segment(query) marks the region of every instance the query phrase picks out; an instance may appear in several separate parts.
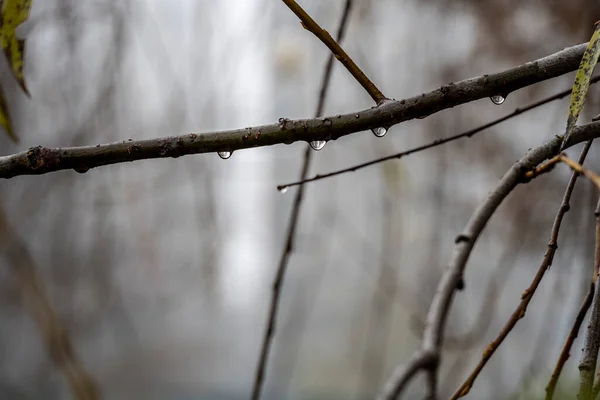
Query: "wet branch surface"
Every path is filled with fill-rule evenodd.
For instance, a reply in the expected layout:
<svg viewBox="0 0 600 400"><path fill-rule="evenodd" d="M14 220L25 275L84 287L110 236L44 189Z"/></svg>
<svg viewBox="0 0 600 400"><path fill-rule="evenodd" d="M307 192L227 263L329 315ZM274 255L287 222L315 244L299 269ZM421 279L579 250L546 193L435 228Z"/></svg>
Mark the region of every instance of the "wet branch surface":
<svg viewBox="0 0 600 400"><path fill-rule="evenodd" d="M442 110L501 93L505 95L521 88L576 70L587 45L583 43L563 50L548 56L499 73L482 76L444 85L435 90L403 100L385 100L376 107L347 114L309 119L292 120L281 117L279 123L217 132L195 133L153 139L124 141L115 143L76 147L50 148L38 146L16 154L0 157L0 178L9 178L21 175L37 175L62 170L71 169L82 172L101 166L147 159L164 158L177 158L183 155L237 150L279 144L290 144L297 141L332 140L354 133L380 127L387 127L417 118L424 118Z"/></svg>

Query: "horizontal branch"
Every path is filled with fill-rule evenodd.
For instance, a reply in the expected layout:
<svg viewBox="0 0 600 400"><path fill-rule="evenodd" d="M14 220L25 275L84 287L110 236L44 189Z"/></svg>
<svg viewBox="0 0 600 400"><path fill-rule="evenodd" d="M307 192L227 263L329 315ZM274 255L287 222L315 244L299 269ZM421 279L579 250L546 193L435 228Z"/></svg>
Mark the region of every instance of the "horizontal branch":
<svg viewBox="0 0 600 400"><path fill-rule="evenodd" d="M530 151L510 168L472 215L462 232L457 236L451 258L440 280L428 313L421 347L406 366L401 366L397 368L387 382L377 400L389 400L396 399L400 393L399 389L405 385L404 379L409 369L414 376L415 360L421 354L435 354L439 357L442 344L446 320L456 291L464 285L463 276L466 265L476 241L492 216L503 201L519 183L528 181L525 174L544 161L558 154L563 140L562 136L555 136L552 140ZM593 122L575 128L565 147L567 148L584 141L600 137L600 122ZM432 367L437 369L437 364Z"/></svg>
<svg viewBox="0 0 600 400"><path fill-rule="evenodd" d="M572 88L568 89L521 107L516 108L513 112L479 126L451 136L436 139L423 145L420 145L404 151L340 169L330 172L316 175L312 177L285 184L278 185L277 190L283 191L294 186L298 186L350 172L355 172L364 168L379 164L391 160L395 160L457 140L464 138L470 138L479 133L524 113L537 108L553 101L562 99L572 93ZM596 76L590 80L590 85L594 84L600 80L600 76ZM592 120L600 120L600 115Z"/></svg>
<svg viewBox="0 0 600 400"><path fill-rule="evenodd" d="M82 173L100 166L146 159L177 157L190 154L233 151L237 150L299 141L332 140L354 133L380 127L389 127L408 120L425 117L445 109L480 99L496 95L506 96L516 90L576 70L588 43L586 43L565 49L551 55L496 74L492 74L448 84L430 92L403 100L388 100L375 107L358 112L321 118L294 120L281 118L278 123L247 128L207 133L193 133L147 140L127 141L91 146L55 148L35 147L17 154L0 157L0 178L9 178L20 175L36 175L70 168Z"/></svg>

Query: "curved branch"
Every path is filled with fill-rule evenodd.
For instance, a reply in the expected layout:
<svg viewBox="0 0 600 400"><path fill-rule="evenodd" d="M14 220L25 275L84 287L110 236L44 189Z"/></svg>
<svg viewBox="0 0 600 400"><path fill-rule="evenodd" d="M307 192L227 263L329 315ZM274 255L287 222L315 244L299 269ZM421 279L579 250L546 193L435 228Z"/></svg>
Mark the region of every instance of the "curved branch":
<svg viewBox="0 0 600 400"><path fill-rule="evenodd" d="M20 175L37 175L60 170L71 169L81 172L100 166L146 159L178 157L183 155L236 150L284 143L289 144L298 141L333 140L350 134L383 126L387 127L416 118L424 118L439 111L498 94L506 95L513 91L576 70L588 43L584 43L505 71L448 84L430 92L402 100L388 100L375 107L354 113L320 118L298 120L280 119L279 123L226 131L205 133L193 133L176 136L134 141L133 140L94 146L56 148L34 147L17 154L0 157L0 178L9 178Z"/></svg>
<svg viewBox="0 0 600 400"><path fill-rule="evenodd" d="M463 283L463 275L466 264L476 241L494 212L511 191L520 183L526 181L525 173L558 153L562 142L562 136L555 136L551 141L531 150L508 170L498 183L495 188L474 212L461 234L457 236L452 256L448 265L440 280L429 310L421 348L414 354L436 354L439 358L442 342L446 319L456 290L462 289ZM417 355L407 367L399 366L384 387L378 398L380 400L389 400L396 399L400 393L398 389L407 369L411 369ZM600 122L593 122L576 128L566 144L567 148L583 141L589 140L600 136ZM435 374L437 367L436 363L432 368Z"/></svg>
<svg viewBox="0 0 600 400"><path fill-rule="evenodd" d="M550 239L547 246L548 247L543 259L531 283L525 290L521 296L521 301L517 307L494 340L486 347L478 363L463 383L455 392L450 399L455 400L468 394L477 378L482 370L493 355L520 320L525 317L528 306L541 282L545 274L552 264L558 245L558 239L561 226L565 215L570 209L570 200L577 181L579 176L579 172L575 170L572 174L564 194L562 202L553 224ZM579 157L579 165L584 162L593 141L588 139ZM553 158L544 165L554 165L564 157L560 155ZM547 171L550 169L537 167L533 171ZM531 171L525 174L525 179L529 179ZM535 172L534 177L540 175Z"/></svg>

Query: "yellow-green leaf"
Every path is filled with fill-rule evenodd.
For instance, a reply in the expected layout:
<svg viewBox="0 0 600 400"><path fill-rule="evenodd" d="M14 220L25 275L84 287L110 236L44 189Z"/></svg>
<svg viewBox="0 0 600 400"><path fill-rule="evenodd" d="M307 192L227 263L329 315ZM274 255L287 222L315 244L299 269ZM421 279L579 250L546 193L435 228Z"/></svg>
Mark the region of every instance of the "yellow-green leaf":
<svg viewBox="0 0 600 400"><path fill-rule="evenodd" d="M0 43L10 65L13 73L16 79L25 93L29 94L24 79L24 53L25 41L16 37L16 30L19 25L26 21L29 16L32 0L0 0L1 7L0 18Z"/></svg>
<svg viewBox="0 0 600 400"><path fill-rule="evenodd" d="M9 111L5 97L4 91L0 85L0 126L5 129L9 137L16 143L19 141L13 129Z"/></svg>
<svg viewBox="0 0 600 400"><path fill-rule="evenodd" d="M583 56L573 84L566 130L563 142L564 147L570 135L572 130L575 126L584 104L589 87L591 77L598 60L600 53L600 25L597 21L595 30L588 44L588 46Z"/></svg>

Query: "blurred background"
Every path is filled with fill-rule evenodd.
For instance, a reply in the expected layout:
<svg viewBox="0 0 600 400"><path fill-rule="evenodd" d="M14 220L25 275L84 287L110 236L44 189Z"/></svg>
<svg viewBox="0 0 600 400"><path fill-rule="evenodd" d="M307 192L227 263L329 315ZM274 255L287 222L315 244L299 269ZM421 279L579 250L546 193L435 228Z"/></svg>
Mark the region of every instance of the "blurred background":
<svg viewBox="0 0 600 400"><path fill-rule="evenodd" d="M275 185L297 180L306 143L236 151L228 161L214 154L107 166L81 174L71 171L11 179L0 184L0 206L36 269L82 363L106 399L200 399L233 400L249 398L264 329L275 269L284 243L287 222L296 188L279 194ZM478 204L512 164L532 147L564 131L569 98L525 114L478 135L402 159L307 185L295 247L283 288L282 304L264 389L264 399L373 399L396 365L405 362L419 343L424 317L456 237ZM2 57L0 71L20 145L0 136L2 156L36 146L75 146L242 127L313 115L328 50L305 29L281 1L269 0L34 0L30 19L19 30L27 40L25 73L32 99L23 96ZM588 40L600 13L597 1L355 0L343 47L387 96L400 99L428 91L448 82L500 71ZM542 260L552 224L570 174L563 166L512 193L489 223L467 265L466 290L458 294L450 314L440 378L441 398L449 396L463 381L516 306ZM515 399L542 394L589 283L593 268L594 214L597 192L588 181L579 181L560 235L558 255L523 318L481 374L468 398ZM512 93L500 107L486 99L393 127L383 139L366 132L342 138L315 154L311 175L359 163L470 129L572 85L574 73ZM0 399L70 399L66 379L49 356L7 257L0 256ZM372 100L338 63L334 69L325 115L372 107ZM303 0L299 3L326 29L335 33L344 0ZM579 339L559 383L562 390L577 382ZM592 85L585 122L599 112L598 88ZM411 384L405 398L422 398L422 376ZM600 171L598 145L593 145L586 166ZM581 145L567 152L576 158Z"/></svg>

